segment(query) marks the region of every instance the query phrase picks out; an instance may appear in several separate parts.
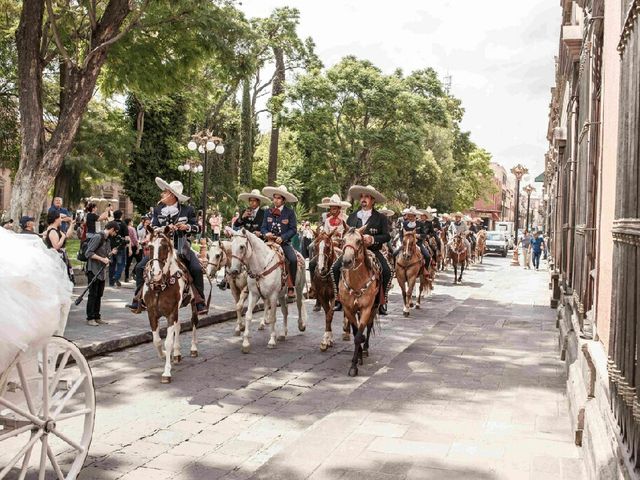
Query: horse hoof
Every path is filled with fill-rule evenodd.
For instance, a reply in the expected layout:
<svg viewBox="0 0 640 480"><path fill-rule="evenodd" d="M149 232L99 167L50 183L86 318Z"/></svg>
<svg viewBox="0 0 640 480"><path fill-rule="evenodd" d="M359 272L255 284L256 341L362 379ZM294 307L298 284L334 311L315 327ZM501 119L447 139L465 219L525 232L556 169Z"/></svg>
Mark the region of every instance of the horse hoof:
<svg viewBox="0 0 640 480"><path fill-rule="evenodd" d="M411 308L415 307L414 306L414 304L412 301L409 306Z"/></svg>
<svg viewBox="0 0 640 480"><path fill-rule="evenodd" d="M193 358L199 357L198 356L199 354L197 350L193 350L190 352L190 356Z"/></svg>
<svg viewBox="0 0 640 480"><path fill-rule="evenodd" d="M418 304L414 307L417 309L421 309L421 305L419 304Z"/></svg>
<svg viewBox="0 0 640 480"><path fill-rule="evenodd" d="M242 351L242 353L246 354L250 353L250 346L246 345L248 346L243 345L241 349Z"/></svg>
<svg viewBox="0 0 640 480"><path fill-rule="evenodd" d="M306 329L306 325L301 325L301 326L299 325L298 327L300 332L304 332Z"/></svg>
<svg viewBox="0 0 640 480"><path fill-rule="evenodd" d="M239 336L241 335L241 331L239 330L235 330L234 332L234 336Z"/></svg>
<svg viewBox="0 0 640 480"><path fill-rule="evenodd" d="M286 339L286 336L282 335L278 335L280 336L277 336L277 341L282 341L283 343Z"/></svg>
<svg viewBox="0 0 640 480"><path fill-rule="evenodd" d="M403 312L403 316L405 317L409 317L410 313L408 311L404 311L406 312Z"/></svg>
<svg viewBox="0 0 640 480"><path fill-rule="evenodd" d="M276 348L276 344L275 343L271 344L273 343L268 343L267 346L268 349L274 349Z"/></svg>
<svg viewBox="0 0 640 480"><path fill-rule="evenodd" d="M180 363L182 359L182 356L180 355L174 355L172 358L172 360L176 363Z"/></svg>
<svg viewBox="0 0 640 480"><path fill-rule="evenodd" d="M354 366L352 366L349 370L348 374L350 377L354 377L358 375L358 368Z"/></svg>
<svg viewBox="0 0 640 480"><path fill-rule="evenodd" d="M320 350L321 352L325 352L328 348L328 345L323 343L321 343L320 346Z"/></svg>
<svg viewBox="0 0 640 480"><path fill-rule="evenodd" d="M358 361L359 365L362 366L364 364L363 359L363 357L361 356Z"/></svg>
<svg viewBox="0 0 640 480"><path fill-rule="evenodd" d="M161 384L167 384L171 383L171 376L161 376Z"/></svg>
<svg viewBox="0 0 640 480"><path fill-rule="evenodd" d="M350 334L346 333L343 333L342 338L343 341L350 341Z"/></svg>
<svg viewBox="0 0 640 480"><path fill-rule="evenodd" d="M262 323L261 323L258 328L258 330L263 330L265 329L265 325Z"/></svg>
<svg viewBox="0 0 640 480"><path fill-rule="evenodd" d="M364 357L368 357L369 355L368 350L363 350L363 352L362 352Z"/></svg>

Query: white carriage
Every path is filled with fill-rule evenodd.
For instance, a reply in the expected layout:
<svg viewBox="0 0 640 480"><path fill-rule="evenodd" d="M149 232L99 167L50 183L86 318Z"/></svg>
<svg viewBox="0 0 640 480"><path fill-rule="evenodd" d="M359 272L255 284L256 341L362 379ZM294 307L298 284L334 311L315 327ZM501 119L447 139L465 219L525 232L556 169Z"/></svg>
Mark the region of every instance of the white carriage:
<svg viewBox="0 0 640 480"><path fill-rule="evenodd" d="M72 287L66 276L63 265L54 252L43 250L39 238L0 232L0 342L0 479L48 478L69 480L76 478L86 459L93 432L95 411L95 394L91 370L85 358L75 345L61 336L64 332L71 301Z"/></svg>

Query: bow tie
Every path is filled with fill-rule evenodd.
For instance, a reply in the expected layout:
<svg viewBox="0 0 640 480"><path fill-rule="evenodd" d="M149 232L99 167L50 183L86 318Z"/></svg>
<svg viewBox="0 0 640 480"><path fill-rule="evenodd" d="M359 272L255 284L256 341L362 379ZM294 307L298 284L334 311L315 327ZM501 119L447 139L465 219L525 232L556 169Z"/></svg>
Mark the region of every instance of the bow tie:
<svg viewBox="0 0 640 480"><path fill-rule="evenodd" d="M342 219L341 219L338 217L330 217L329 220L329 224L332 226L338 226L342 224Z"/></svg>
<svg viewBox="0 0 640 480"><path fill-rule="evenodd" d="M276 208L274 208L271 210L271 214L276 217L280 216L281 214L281 213L280 209Z"/></svg>

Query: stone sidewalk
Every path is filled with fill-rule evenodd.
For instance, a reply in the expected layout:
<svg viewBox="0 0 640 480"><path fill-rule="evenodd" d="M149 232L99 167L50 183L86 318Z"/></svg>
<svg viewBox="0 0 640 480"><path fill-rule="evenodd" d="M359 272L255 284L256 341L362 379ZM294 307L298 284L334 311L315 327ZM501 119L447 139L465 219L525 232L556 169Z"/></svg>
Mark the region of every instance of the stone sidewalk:
<svg viewBox="0 0 640 480"><path fill-rule="evenodd" d="M232 321L199 330L200 358L186 359L174 368L174 383L160 386L161 364L151 345L142 345L90 361L98 395L96 425L90 455L80 479L142 479L329 479L581 479L580 450L574 446L567 413L562 366L556 354L554 312L547 307L547 274L509 267L510 259L491 257L465 274L463 286L452 286L450 272L439 275L434 295L404 319L398 293L392 295L390 315L382 319L359 377L347 377L353 345L339 340L326 354L318 351L324 325L321 315L311 313L304 334L297 331L294 312L288 339L274 350L266 350L267 333L253 330L251 355L240 354L240 339L232 336ZM333 331L339 331L339 314Z"/></svg>

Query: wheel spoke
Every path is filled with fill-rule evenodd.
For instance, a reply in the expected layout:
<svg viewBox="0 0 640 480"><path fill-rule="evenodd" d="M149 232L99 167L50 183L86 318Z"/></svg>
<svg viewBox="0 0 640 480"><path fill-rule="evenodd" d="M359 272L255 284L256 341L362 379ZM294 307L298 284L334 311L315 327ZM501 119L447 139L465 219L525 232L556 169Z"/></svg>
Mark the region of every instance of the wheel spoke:
<svg viewBox="0 0 640 480"><path fill-rule="evenodd" d="M55 417L55 421L57 422L82 415L88 414L92 412L92 409L88 408L84 408L86 409L79 410L72 412L65 413Z"/></svg>
<svg viewBox="0 0 640 480"><path fill-rule="evenodd" d="M14 404L8 400L4 398L0 397L0 404L5 406L11 410L34 423L36 426L41 427L45 424L43 421L37 417L25 411Z"/></svg>
<svg viewBox="0 0 640 480"><path fill-rule="evenodd" d="M33 444L25 453L21 470L18 480L24 480L28 470L29 462L33 448ZM36 433L37 432L32 432L30 440L33 439L33 438Z"/></svg>
<svg viewBox="0 0 640 480"><path fill-rule="evenodd" d="M22 385L22 388L30 413L35 414L35 410L32 399L29 385L23 370L22 365L19 361L16 366L18 371L20 380Z"/></svg>
<svg viewBox="0 0 640 480"><path fill-rule="evenodd" d="M31 447L35 444L38 439L42 437L44 432L40 429L30 440L8 463L0 473L0 480L4 478L7 473L27 451L31 449Z"/></svg>
<svg viewBox="0 0 640 480"><path fill-rule="evenodd" d="M63 409L67 402L75 393L86 378L86 374L83 373L76 381L72 387L62 399L61 402L53 413L52 418L56 418L60 413Z"/></svg>
<svg viewBox="0 0 640 480"><path fill-rule="evenodd" d="M59 366L53 378L49 391L49 395L52 396L63 371L66 365L71 354L71 350L66 350L62 358ZM55 369L55 363L54 366Z"/></svg>
<svg viewBox="0 0 640 480"><path fill-rule="evenodd" d="M67 443L79 452L84 453L85 449L84 447L83 447L79 444L60 432L55 428L56 429L52 429L50 433L54 434Z"/></svg>
<svg viewBox="0 0 640 480"><path fill-rule="evenodd" d="M46 461L48 442L48 435L43 435L41 438L41 443L42 443L40 460L39 473L38 480L45 480L46 468Z"/></svg>
<svg viewBox="0 0 640 480"><path fill-rule="evenodd" d="M59 480L65 480L64 474L63 474L50 446L48 444L47 447L47 455L50 461Z"/></svg>
<svg viewBox="0 0 640 480"><path fill-rule="evenodd" d="M16 429L11 430L6 433L2 435L0 435L0 442L7 439L12 437L17 436L34 428L32 424L28 424Z"/></svg>
<svg viewBox="0 0 640 480"><path fill-rule="evenodd" d="M42 377L43 381L42 386L42 409L43 417L46 418L49 416L49 400L48 377L48 365L49 361L48 354L48 346L49 345L45 344L42 349Z"/></svg>

